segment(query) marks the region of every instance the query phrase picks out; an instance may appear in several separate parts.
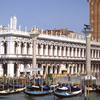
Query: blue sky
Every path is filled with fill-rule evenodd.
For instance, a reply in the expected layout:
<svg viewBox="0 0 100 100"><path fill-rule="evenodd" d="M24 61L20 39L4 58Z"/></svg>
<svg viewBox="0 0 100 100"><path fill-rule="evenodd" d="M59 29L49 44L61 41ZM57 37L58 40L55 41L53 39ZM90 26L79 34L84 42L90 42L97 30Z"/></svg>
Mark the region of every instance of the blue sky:
<svg viewBox="0 0 100 100"><path fill-rule="evenodd" d="M84 24L89 24L89 2L88 4L87 0L0 0L0 24L4 26L7 26L10 21L10 17L15 15L17 17L18 23L17 25L21 25L21 26L24 31L24 27L27 26L29 31L33 25L36 25L37 28L41 30L41 29L45 30L48 29L52 29L56 28L57 29L64 28L68 28L68 29L78 33L82 33L81 32L84 27Z"/></svg>

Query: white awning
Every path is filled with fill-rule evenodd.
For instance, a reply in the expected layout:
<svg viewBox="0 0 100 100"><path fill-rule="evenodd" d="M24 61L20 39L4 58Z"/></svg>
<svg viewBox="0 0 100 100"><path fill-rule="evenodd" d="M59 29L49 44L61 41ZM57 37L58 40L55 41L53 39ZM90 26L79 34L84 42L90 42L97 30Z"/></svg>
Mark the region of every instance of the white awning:
<svg viewBox="0 0 100 100"><path fill-rule="evenodd" d="M42 71L44 69L42 68L26 68L25 71Z"/></svg>

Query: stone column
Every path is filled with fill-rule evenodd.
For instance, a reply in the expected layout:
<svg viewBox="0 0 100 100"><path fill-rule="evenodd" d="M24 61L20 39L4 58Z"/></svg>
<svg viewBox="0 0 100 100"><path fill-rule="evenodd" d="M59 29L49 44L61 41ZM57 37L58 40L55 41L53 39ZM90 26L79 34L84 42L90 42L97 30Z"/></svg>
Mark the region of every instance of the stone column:
<svg viewBox="0 0 100 100"><path fill-rule="evenodd" d="M94 68L94 65L92 63L92 67L91 71L93 72Z"/></svg>
<svg viewBox="0 0 100 100"><path fill-rule="evenodd" d="M48 45L45 45L45 54L47 57L48 53Z"/></svg>
<svg viewBox="0 0 100 100"><path fill-rule="evenodd" d="M84 74L84 64L82 64L82 71Z"/></svg>
<svg viewBox="0 0 100 100"><path fill-rule="evenodd" d="M41 44L40 47L40 55L43 55L43 44Z"/></svg>
<svg viewBox="0 0 100 100"><path fill-rule="evenodd" d="M77 48L75 48L75 57L77 57Z"/></svg>
<svg viewBox="0 0 100 100"><path fill-rule="evenodd" d="M71 49L71 57L73 57L73 46Z"/></svg>
<svg viewBox="0 0 100 100"><path fill-rule="evenodd" d="M86 68L87 72L86 70L87 75L91 75L91 62L90 49L91 48L90 41L91 36L92 32L91 30L87 31L86 29L85 31L82 31L85 33L86 37Z"/></svg>
<svg viewBox="0 0 100 100"><path fill-rule="evenodd" d="M23 54L27 54L27 44L28 43L24 42L23 50Z"/></svg>
<svg viewBox="0 0 100 100"><path fill-rule="evenodd" d="M57 74L57 66L55 66L55 72L53 73Z"/></svg>
<svg viewBox="0 0 100 100"><path fill-rule="evenodd" d="M38 55L38 44L36 44L36 55Z"/></svg>
<svg viewBox="0 0 100 100"><path fill-rule="evenodd" d="M54 73L53 72L53 66L51 64L50 70L50 74Z"/></svg>
<svg viewBox="0 0 100 100"><path fill-rule="evenodd" d="M63 47L59 46L59 56L62 56L62 48Z"/></svg>
<svg viewBox="0 0 100 100"><path fill-rule="evenodd" d="M49 57L50 56L54 55L53 54L53 46L51 44L50 49Z"/></svg>
<svg viewBox="0 0 100 100"><path fill-rule="evenodd" d="M29 49L28 54L31 55L32 55L32 43L29 44Z"/></svg>
<svg viewBox="0 0 100 100"><path fill-rule="evenodd" d="M84 48L82 48L82 56L84 59Z"/></svg>
<svg viewBox="0 0 100 100"><path fill-rule="evenodd" d="M43 71L44 69L40 71L40 75L43 75ZM41 64L41 68L43 68L43 64Z"/></svg>
<svg viewBox="0 0 100 100"><path fill-rule="evenodd" d="M97 58L99 58L99 50L97 51L98 53L97 54Z"/></svg>
<svg viewBox="0 0 100 100"><path fill-rule="evenodd" d="M92 59L93 57L94 53L93 55L94 51L92 48Z"/></svg>
<svg viewBox="0 0 100 100"><path fill-rule="evenodd" d="M54 56L57 56L57 46L55 44L54 49Z"/></svg>
<svg viewBox="0 0 100 100"><path fill-rule="evenodd" d="M63 50L63 56L66 56L66 47L64 45Z"/></svg>
<svg viewBox="0 0 100 100"><path fill-rule="evenodd" d="M15 77L14 76L14 63L11 61L9 61L7 65L7 76Z"/></svg>
<svg viewBox="0 0 100 100"><path fill-rule="evenodd" d="M81 51L81 49L79 47L78 57L80 57Z"/></svg>
<svg viewBox="0 0 100 100"><path fill-rule="evenodd" d="M61 65L60 63L59 70L60 75L61 73Z"/></svg>
<svg viewBox="0 0 100 100"><path fill-rule="evenodd" d="M73 74L73 65L71 68L71 74Z"/></svg>
<svg viewBox="0 0 100 100"><path fill-rule="evenodd" d="M17 45L17 49L16 50L18 50L18 55L19 54L21 54L21 42L18 42ZM17 51L16 51L16 52L17 52Z"/></svg>
<svg viewBox="0 0 100 100"><path fill-rule="evenodd" d="M79 64L79 74L81 71L81 64Z"/></svg>
<svg viewBox="0 0 100 100"><path fill-rule="evenodd" d="M68 49L67 54L68 58L70 55L70 47L66 48Z"/></svg>
<svg viewBox="0 0 100 100"><path fill-rule="evenodd" d="M24 72L24 64L20 64L20 72Z"/></svg>
<svg viewBox="0 0 100 100"><path fill-rule="evenodd" d="M46 76L48 73L48 64L46 64Z"/></svg>
<svg viewBox="0 0 100 100"><path fill-rule="evenodd" d="M97 54L96 49L95 51L95 59L97 56L96 57Z"/></svg>
<svg viewBox="0 0 100 100"><path fill-rule="evenodd" d="M7 41L7 54L15 54L15 42L11 40L12 41L8 40L10 41Z"/></svg>
<svg viewBox="0 0 100 100"><path fill-rule="evenodd" d="M0 54L4 54L4 42L0 41Z"/></svg>
<svg viewBox="0 0 100 100"><path fill-rule="evenodd" d="M77 65L76 63L75 73L77 73Z"/></svg>
<svg viewBox="0 0 100 100"><path fill-rule="evenodd" d="M3 66L4 65L0 64L0 74L1 78L3 75Z"/></svg>

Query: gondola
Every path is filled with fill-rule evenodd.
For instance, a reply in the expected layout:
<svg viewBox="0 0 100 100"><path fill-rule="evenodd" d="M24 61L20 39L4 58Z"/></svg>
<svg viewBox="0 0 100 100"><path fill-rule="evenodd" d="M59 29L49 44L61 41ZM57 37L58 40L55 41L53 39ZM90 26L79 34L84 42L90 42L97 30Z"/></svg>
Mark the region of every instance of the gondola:
<svg viewBox="0 0 100 100"><path fill-rule="evenodd" d="M59 84L56 84L54 85L50 85L49 88L53 90L55 90L53 89L59 86Z"/></svg>
<svg viewBox="0 0 100 100"><path fill-rule="evenodd" d="M90 92L92 92L96 91L96 88L88 87L86 87L86 90ZM84 88L82 88L83 93L84 92Z"/></svg>
<svg viewBox="0 0 100 100"><path fill-rule="evenodd" d="M21 88L25 87L25 85L19 84L15 85L11 84L9 84L10 87Z"/></svg>
<svg viewBox="0 0 100 100"><path fill-rule="evenodd" d="M62 87L57 87L57 90L62 91L68 91L69 89L67 85L66 87L64 86Z"/></svg>
<svg viewBox="0 0 100 100"><path fill-rule="evenodd" d="M0 84L0 91L8 89L8 88L9 87L7 83L6 85Z"/></svg>
<svg viewBox="0 0 100 100"><path fill-rule="evenodd" d="M0 95L4 95L15 94L21 92L27 88L25 87L23 88L15 89L10 91L9 89L7 90L0 91Z"/></svg>
<svg viewBox="0 0 100 100"><path fill-rule="evenodd" d="M96 88L96 92L99 92L100 94L100 87L98 88Z"/></svg>
<svg viewBox="0 0 100 100"><path fill-rule="evenodd" d="M39 87L44 89L42 90L50 90L50 87L47 85L44 85L42 86Z"/></svg>
<svg viewBox="0 0 100 100"><path fill-rule="evenodd" d="M30 91L24 90L24 93L28 95L35 96L42 96L50 94L54 91L53 90L43 91L44 92L38 91Z"/></svg>
<svg viewBox="0 0 100 100"><path fill-rule="evenodd" d="M32 85L28 85L27 88L31 90L40 90L40 86Z"/></svg>
<svg viewBox="0 0 100 100"><path fill-rule="evenodd" d="M54 95L60 98L66 98L75 96L81 93L83 91L81 90L73 92L54 92Z"/></svg>

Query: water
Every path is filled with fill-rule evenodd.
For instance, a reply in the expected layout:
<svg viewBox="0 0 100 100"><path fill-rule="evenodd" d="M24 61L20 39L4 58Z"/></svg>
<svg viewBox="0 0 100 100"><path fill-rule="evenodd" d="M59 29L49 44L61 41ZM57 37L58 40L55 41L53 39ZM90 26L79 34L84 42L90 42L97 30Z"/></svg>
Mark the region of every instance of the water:
<svg viewBox="0 0 100 100"><path fill-rule="evenodd" d="M22 92L21 93L8 95L6 96L0 96L0 100L84 100L84 95L82 94L79 95L74 97L68 98L59 99L59 98L55 96L55 98L53 94L40 97L38 96L35 97L26 95ZM90 98L89 100L100 100L100 94L93 92L91 92L90 95L89 99Z"/></svg>

